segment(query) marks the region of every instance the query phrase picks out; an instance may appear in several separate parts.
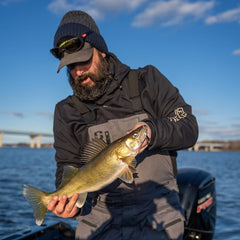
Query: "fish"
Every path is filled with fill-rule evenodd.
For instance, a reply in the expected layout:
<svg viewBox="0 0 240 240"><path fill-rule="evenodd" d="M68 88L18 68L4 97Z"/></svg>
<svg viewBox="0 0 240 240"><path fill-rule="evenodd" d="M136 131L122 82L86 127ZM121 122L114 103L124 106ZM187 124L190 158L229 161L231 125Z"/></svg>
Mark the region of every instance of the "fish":
<svg viewBox="0 0 240 240"><path fill-rule="evenodd" d="M84 164L82 167L78 168L68 165L64 167L62 181L61 185L59 186L57 190L49 193L38 189L29 185L24 184L23 190L23 194L25 198L32 207L36 224L40 226L43 223L49 201L55 196L58 196L59 200L65 194L69 199L73 194L78 193L79 197L76 204L78 208L82 208L89 192L94 192L100 190L114 181L118 178L127 183L131 184L134 178L133 175L137 172L136 167L137 163L135 158L141 148L142 143L146 140L148 140L147 133L147 126L143 125L108 145L101 139L96 138L86 144L81 155L81 160Z"/></svg>

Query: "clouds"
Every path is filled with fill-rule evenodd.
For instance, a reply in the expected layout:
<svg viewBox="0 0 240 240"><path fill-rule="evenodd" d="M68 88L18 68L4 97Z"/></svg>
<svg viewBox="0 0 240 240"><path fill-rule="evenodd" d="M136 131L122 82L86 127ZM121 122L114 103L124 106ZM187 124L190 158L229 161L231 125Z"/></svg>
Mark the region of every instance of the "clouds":
<svg viewBox="0 0 240 240"><path fill-rule="evenodd" d="M9 5L10 4L18 2L22 2L24 0L0 0L0 5L5 6Z"/></svg>
<svg viewBox="0 0 240 240"><path fill-rule="evenodd" d="M132 25L136 27L146 27L155 24L161 26L169 26L181 24L185 20L188 18L197 19L201 19L206 13L206 12L214 7L214 1L205 2L201 1L192 2L181 0L171 0L169 1L162 1L152 2L143 12L136 16L133 21Z"/></svg>
<svg viewBox="0 0 240 240"><path fill-rule="evenodd" d="M48 9L52 12L56 14L59 13L61 13L77 7L72 4L68 3L68 1L66 0L56 0L52 1L48 6Z"/></svg>
<svg viewBox="0 0 240 240"><path fill-rule="evenodd" d="M0 111L0 115L4 115L2 114L6 115L10 115L18 118L24 118L24 114L20 112L14 111L10 112L4 111Z"/></svg>
<svg viewBox="0 0 240 240"><path fill-rule="evenodd" d="M59 13L61 14L67 12L65 11L74 10L81 10L85 11L91 15L94 19L104 19L107 14L116 14L122 12L128 11L130 12L135 10L145 2L148 0L120 0L116 1L108 0L74 0L76 1L70 0L54 0L48 5L48 9L52 12L57 14Z"/></svg>
<svg viewBox="0 0 240 240"><path fill-rule="evenodd" d="M164 27L172 26L182 24L186 21L191 21L202 20L205 24L210 25L218 23L223 23L236 22L240 24L240 6L214 15L210 15L210 9L213 13L215 5L217 5L215 0L202 1L178 0L159 0L155 1L149 0L120 0L116 1L108 0L53 0L48 6L48 9L55 14L62 14L70 10L82 10L87 12L95 19L101 20L105 19L107 15L121 14L127 12L132 14L133 16L131 24L134 27L146 27L154 25ZM13 1L20 1L18 0L6 0L2 2Z"/></svg>
<svg viewBox="0 0 240 240"><path fill-rule="evenodd" d="M104 19L107 14L118 14L124 12L128 12L133 14L133 20L131 25L135 27L145 27L153 25L164 26L170 26L180 24L185 20L190 18L195 20L197 19L201 19L206 16L206 13L215 6L215 1L211 0L207 1L194 1L194 2L187 0L160 0L156 1L146 0L120 0L116 1L108 0L74 0L54 0L48 5L48 9L52 12L57 14L61 14L73 9L80 9L87 12L91 15L96 19Z"/></svg>
<svg viewBox="0 0 240 240"><path fill-rule="evenodd" d="M0 111L0 115L6 115L11 116L22 119L27 118L27 115L29 115L22 112L16 111ZM42 111L39 111L31 113L36 116L45 117L46 117L51 120L53 119L53 113L49 112Z"/></svg>
<svg viewBox="0 0 240 240"><path fill-rule="evenodd" d="M237 55L240 56L240 49L237 49L232 52L233 55Z"/></svg>
<svg viewBox="0 0 240 240"><path fill-rule="evenodd" d="M193 113L197 118L197 119L199 126L199 136L198 141L209 140L221 140L226 141L233 140L239 140L240 132L240 126L239 122L240 120L240 116L236 117L230 117L225 121L220 122L222 121L215 120L218 118L212 118L214 111L207 109L194 109Z"/></svg>
<svg viewBox="0 0 240 240"><path fill-rule="evenodd" d="M205 124L200 122L199 127L200 131L200 139L198 140L207 140L205 139L211 140L220 140L220 139L225 141L232 140L239 140L240 130L240 125L238 124L233 124L229 126L225 126L216 124L215 125L211 124Z"/></svg>
<svg viewBox="0 0 240 240"><path fill-rule="evenodd" d="M208 24L224 23L235 22L239 23L240 25L240 7L237 8L225 11L216 15L208 17L205 22Z"/></svg>
<svg viewBox="0 0 240 240"><path fill-rule="evenodd" d="M236 22L240 25L240 6L219 13L211 14L215 10L215 6L221 4L215 0L137 0L119 0L115 1L111 0L51 0L47 7L49 11L55 14L61 14L61 15L70 10L82 10L88 12L95 20L102 20L106 19L108 15L114 15L126 13L132 14L132 19L131 26L140 28L152 26L154 25L162 27L167 27L182 24L188 21L202 20L205 24L210 25L221 23L225 23ZM0 0L0 5L5 6L23 1L25 0Z"/></svg>
<svg viewBox="0 0 240 240"><path fill-rule="evenodd" d="M232 140L239 140L240 132L240 125L239 123L240 117L233 117L227 120L227 123L222 123L216 120L211 120L212 111L210 111L206 109L202 109L198 110L194 111L195 116L197 116L199 127L199 141L208 140L220 140L220 139L225 141Z"/></svg>

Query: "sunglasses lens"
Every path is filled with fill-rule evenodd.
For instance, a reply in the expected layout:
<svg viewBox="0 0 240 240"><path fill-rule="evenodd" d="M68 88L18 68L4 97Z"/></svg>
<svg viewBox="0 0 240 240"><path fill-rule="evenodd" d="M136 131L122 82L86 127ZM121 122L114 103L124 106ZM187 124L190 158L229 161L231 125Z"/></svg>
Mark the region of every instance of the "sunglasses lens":
<svg viewBox="0 0 240 240"><path fill-rule="evenodd" d="M59 50L62 52L66 51L68 53L72 53L77 51L81 49L83 45L83 42L81 38L73 38L65 42L61 45L60 44Z"/></svg>
<svg viewBox="0 0 240 240"><path fill-rule="evenodd" d="M50 50L51 53L54 57L59 58L60 58L58 49L56 48L54 48Z"/></svg>
<svg viewBox="0 0 240 240"><path fill-rule="evenodd" d="M74 51L80 50L83 44L83 40L82 42L80 38L76 38L74 39L68 40L70 41L65 43L67 44L65 44L60 48L63 48L66 52L71 53L76 52Z"/></svg>
<svg viewBox="0 0 240 240"><path fill-rule="evenodd" d="M51 49L50 51L54 57L60 59L64 56L63 55L64 52L71 53L75 52L79 50L83 47L84 43L84 40L80 38L75 38L68 40L62 43L59 47Z"/></svg>

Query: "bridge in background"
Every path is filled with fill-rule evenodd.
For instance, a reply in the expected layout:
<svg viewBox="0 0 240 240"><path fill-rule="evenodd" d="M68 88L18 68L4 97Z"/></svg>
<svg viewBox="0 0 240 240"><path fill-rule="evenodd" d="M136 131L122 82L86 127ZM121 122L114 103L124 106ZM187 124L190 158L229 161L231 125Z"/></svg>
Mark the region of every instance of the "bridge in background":
<svg viewBox="0 0 240 240"><path fill-rule="evenodd" d="M44 137L53 137L53 134L51 133L46 133L27 131L8 130L1 130L0 128L0 149L2 146L2 139L4 134L21 135L28 135L30 138L30 148L34 148L36 146L36 149L37 148L41 148L41 138ZM190 151L221 151L223 148L223 144L215 143L205 143L197 142L194 146L188 149ZM36 145L35 144L35 138L36 140Z"/></svg>
<svg viewBox="0 0 240 240"><path fill-rule="evenodd" d="M36 148L41 148L41 138L44 137L53 137L53 134L51 133L44 133L28 131L6 130L1 130L0 128L0 147L2 147L2 139L4 134L19 135L28 135L30 138L30 148L34 148L35 146L35 138L36 140Z"/></svg>
<svg viewBox="0 0 240 240"><path fill-rule="evenodd" d="M224 147L223 144L217 143L205 143L197 142L194 146L188 149L190 151L221 151L223 148Z"/></svg>

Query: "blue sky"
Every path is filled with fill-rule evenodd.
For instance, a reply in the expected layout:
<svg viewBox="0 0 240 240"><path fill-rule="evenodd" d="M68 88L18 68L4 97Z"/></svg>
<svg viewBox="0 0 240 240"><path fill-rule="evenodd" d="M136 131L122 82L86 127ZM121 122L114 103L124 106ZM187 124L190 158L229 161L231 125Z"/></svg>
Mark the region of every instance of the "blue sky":
<svg viewBox="0 0 240 240"><path fill-rule="evenodd" d="M120 60L133 68L142 67L149 64L156 66L180 91L187 103L191 104L199 123L200 131L199 140L240 140L240 134L240 26L240 0L234 0L137 0L55 0L45 1L23 0L0 0L0 27L1 31L0 44L1 48L0 67L0 129L52 132L53 122L53 114L56 103L73 93L66 78L66 69L61 70L57 75L58 60L51 56L49 50L53 44L53 38L58 25L64 13L69 10L78 9L83 10L91 14L97 23L110 51L116 54ZM29 141L27 137L5 135L4 142Z"/></svg>

